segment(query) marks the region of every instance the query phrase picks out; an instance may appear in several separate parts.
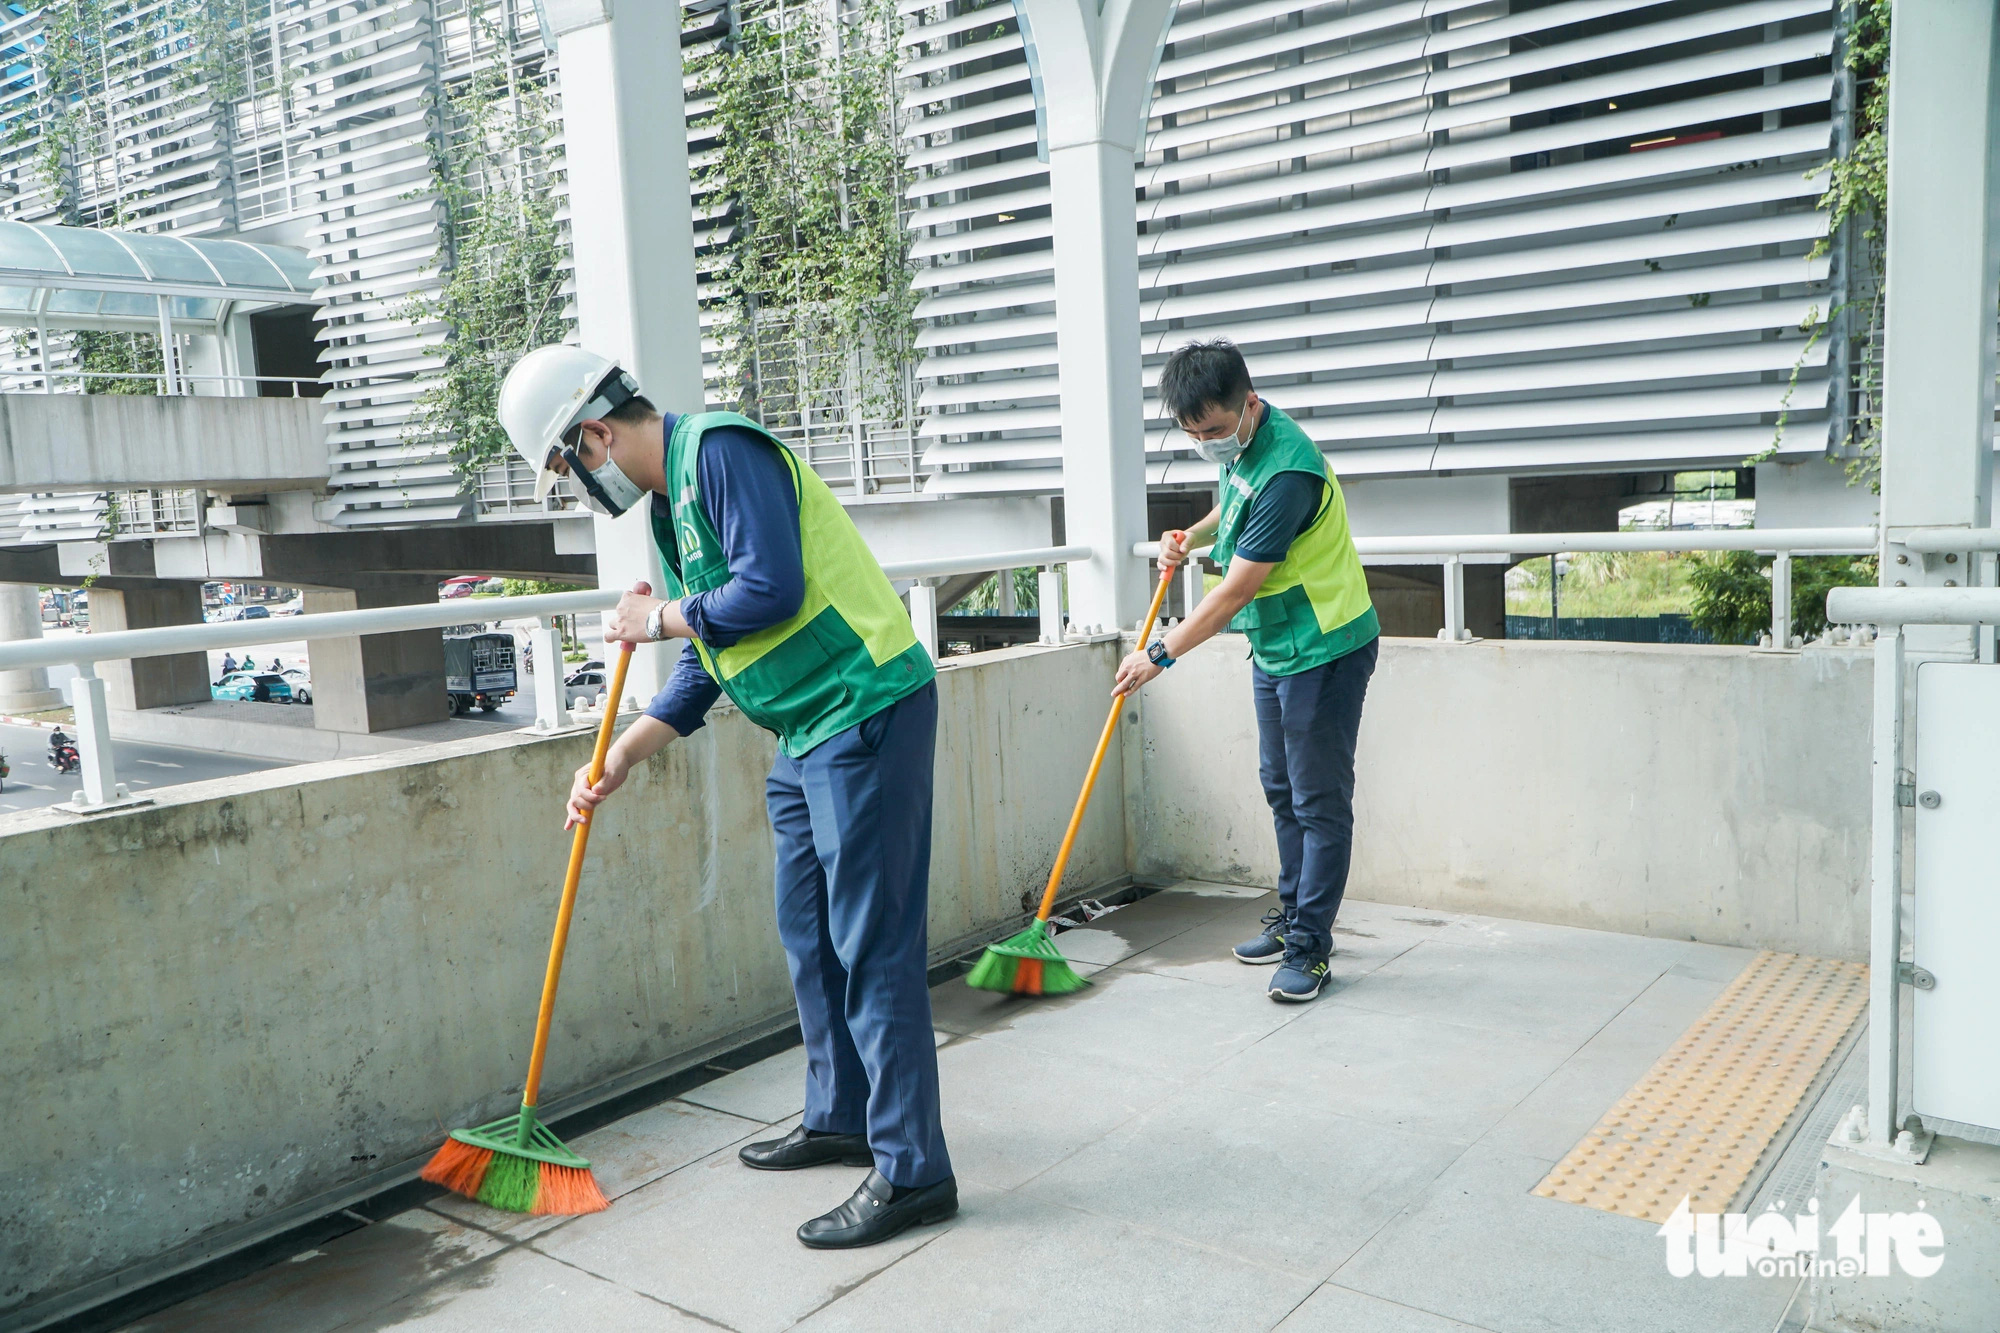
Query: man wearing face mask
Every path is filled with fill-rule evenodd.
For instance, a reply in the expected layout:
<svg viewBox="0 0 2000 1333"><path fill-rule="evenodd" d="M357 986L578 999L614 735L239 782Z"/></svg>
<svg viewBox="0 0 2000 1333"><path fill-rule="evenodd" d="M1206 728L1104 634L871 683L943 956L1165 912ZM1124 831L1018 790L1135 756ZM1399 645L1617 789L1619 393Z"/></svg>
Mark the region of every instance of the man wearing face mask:
<svg viewBox="0 0 2000 1333"><path fill-rule="evenodd" d="M777 926L790 967L808 1062L804 1123L786 1136L740 1149L743 1164L768 1171L837 1164L873 1168L847 1202L798 1228L800 1242L818 1249L870 1245L957 1211L956 1187L940 1124L938 1079L927 983L927 896L937 698L934 667L888 579L826 484L749 419L731 413L659 414L629 375L605 358L572 346L531 351L506 377L497 415L546 496L561 477L591 510L616 517L645 501L669 596L656 600L642 583L605 620L609 642L689 641L666 687L610 748L598 783L578 769L566 811L573 826L620 788L634 767L699 726L720 693L780 740L765 794L776 841Z"/></svg>
<svg viewBox="0 0 2000 1333"><path fill-rule="evenodd" d="M1160 400L1205 459L1220 465L1220 504L1181 536L1162 536L1162 564L1178 567L1190 549L1213 542L1212 558L1226 573L1189 617L1120 665L1114 694L1132 693L1226 626L1248 638L1260 745L1260 778L1272 811L1279 849L1279 907L1265 916L1263 933L1232 951L1245 964L1280 963L1267 989L1273 1000L1305 1003L1321 993L1330 963L1333 923L1345 889L1351 849L1355 749L1366 686L1376 663L1379 628L1335 473L1313 441L1282 411L1259 399L1238 348L1221 340L1191 343L1174 352L1161 371Z"/></svg>

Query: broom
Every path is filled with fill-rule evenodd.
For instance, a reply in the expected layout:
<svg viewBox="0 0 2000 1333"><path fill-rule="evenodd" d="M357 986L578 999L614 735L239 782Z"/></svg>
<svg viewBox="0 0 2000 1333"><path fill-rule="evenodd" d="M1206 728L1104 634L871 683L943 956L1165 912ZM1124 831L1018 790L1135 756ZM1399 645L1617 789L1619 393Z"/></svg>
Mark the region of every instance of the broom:
<svg viewBox="0 0 2000 1333"><path fill-rule="evenodd" d="M1114 701L1101 734L1050 875L1035 919L1026 930L991 946L967 975L967 984L980 989L1028 995L1060 995L1078 991L1091 983L1074 971L1050 939L1047 922L1102 763L1114 735L1124 703L1122 696ZM1162 567L1160 581L1137 639L1142 646L1148 641L1172 578L1172 568Z"/></svg>
<svg viewBox="0 0 2000 1333"><path fill-rule="evenodd" d="M531 1057L519 1112L471 1129L456 1129L421 1172L421 1178L498 1210L545 1215L571 1215L602 1211L609 1205L591 1173L589 1161L565 1146L536 1116L536 1103L557 988L590 828L588 819L576 826L544 981ZM592 786L601 778L631 658L632 644L622 644L597 736L589 774Z"/></svg>

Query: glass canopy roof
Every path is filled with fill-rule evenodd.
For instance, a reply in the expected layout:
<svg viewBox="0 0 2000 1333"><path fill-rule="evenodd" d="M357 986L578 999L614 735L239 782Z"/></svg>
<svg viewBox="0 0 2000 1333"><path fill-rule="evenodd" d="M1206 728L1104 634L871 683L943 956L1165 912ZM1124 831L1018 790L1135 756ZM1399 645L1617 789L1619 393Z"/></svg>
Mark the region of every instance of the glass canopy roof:
<svg viewBox="0 0 2000 1333"><path fill-rule="evenodd" d="M312 302L311 261L302 251L210 236L198 238L0 220L0 327L94 328L159 330L163 297L178 332L213 332L234 306L258 307Z"/></svg>

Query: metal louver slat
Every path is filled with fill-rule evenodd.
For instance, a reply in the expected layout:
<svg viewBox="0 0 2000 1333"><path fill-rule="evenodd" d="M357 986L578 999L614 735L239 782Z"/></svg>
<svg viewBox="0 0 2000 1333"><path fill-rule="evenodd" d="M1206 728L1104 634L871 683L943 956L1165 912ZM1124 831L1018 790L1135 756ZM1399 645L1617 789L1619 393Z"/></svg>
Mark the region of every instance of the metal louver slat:
<svg viewBox="0 0 2000 1333"><path fill-rule="evenodd" d="M1134 170L1147 383L1166 352L1192 337L1228 336L1244 346L1259 386L1326 448L1372 475L1619 464L1618 440L1630 439L1632 466L1706 459L1729 467L1772 440L1774 414L1788 412L1787 449L1812 446L1828 371L1825 346L1808 347L1797 325L1830 307L1829 258L1808 253L1827 232L1809 173L1828 153L1830 0L1743 0L1675 11L1648 0L1566 0L1516 12L1487 1L1386 3L1358 12L1208 0L1180 7L1159 67L1145 158ZM968 146L1019 149L1030 137L1001 119L1021 109L953 95L955 64L928 73L934 115L912 121L911 162L934 173L911 188L919 273L926 488L940 494L1032 493L1061 486L1061 413L1050 303L1062 289L1048 249L997 250L1051 235L1049 218L1012 216L1049 203L1039 163L994 163ZM1156 422L1147 433L1165 483L1213 484L1213 468L1172 460L1187 444Z"/></svg>

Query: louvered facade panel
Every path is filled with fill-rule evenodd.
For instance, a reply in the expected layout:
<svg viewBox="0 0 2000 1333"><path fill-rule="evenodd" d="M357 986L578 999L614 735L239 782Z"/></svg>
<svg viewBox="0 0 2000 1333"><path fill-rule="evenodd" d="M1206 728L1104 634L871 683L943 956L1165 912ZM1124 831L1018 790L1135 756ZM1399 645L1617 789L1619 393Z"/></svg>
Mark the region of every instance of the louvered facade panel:
<svg viewBox="0 0 2000 1333"><path fill-rule="evenodd" d="M1213 483L1152 396L1164 355L1191 338L1229 337L1243 347L1261 392L1294 415L1346 475L1736 465L1771 446L1784 415L1783 454L1824 450L1829 358L1801 329L1836 305L1817 198L1831 141L1833 17L1828 1L1473 0L1309 5L1198 0L1178 9L1159 65L1145 154L1134 170L1151 480ZM918 255L927 490L971 494L1057 491L1063 482L1046 175L1036 160L1032 99L1008 80L1007 62L1022 62L1008 5L993 6L992 25L972 11L915 8L907 41L925 99L909 127Z"/></svg>

